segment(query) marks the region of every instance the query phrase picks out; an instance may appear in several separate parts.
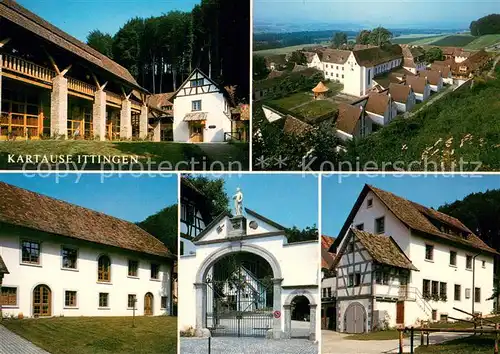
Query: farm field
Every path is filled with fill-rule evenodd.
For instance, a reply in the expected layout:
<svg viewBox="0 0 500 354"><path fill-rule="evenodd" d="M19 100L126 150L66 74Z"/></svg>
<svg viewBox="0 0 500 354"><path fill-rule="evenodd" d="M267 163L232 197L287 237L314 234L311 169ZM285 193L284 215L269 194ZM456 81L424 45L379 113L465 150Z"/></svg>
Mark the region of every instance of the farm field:
<svg viewBox="0 0 500 354"><path fill-rule="evenodd" d="M439 46L443 46L462 47L470 43L476 39L477 38L471 35L452 35L441 39L439 39L431 43L433 45Z"/></svg>
<svg viewBox="0 0 500 354"><path fill-rule="evenodd" d="M488 35L484 35L474 40L465 46L464 49L469 50L476 50L484 48L495 44L500 43L500 34L490 34Z"/></svg>
<svg viewBox="0 0 500 354"><path fill-rule="evenodd" d="M291 53L295 51L300 50L304 48L312 47L320 45L329 44L325 42L320 42L322 43L314 44L305 44L292 46L277 48L267 49L253 52L254 55L259 55L263 56L272 55L286 54Z"/></svg>

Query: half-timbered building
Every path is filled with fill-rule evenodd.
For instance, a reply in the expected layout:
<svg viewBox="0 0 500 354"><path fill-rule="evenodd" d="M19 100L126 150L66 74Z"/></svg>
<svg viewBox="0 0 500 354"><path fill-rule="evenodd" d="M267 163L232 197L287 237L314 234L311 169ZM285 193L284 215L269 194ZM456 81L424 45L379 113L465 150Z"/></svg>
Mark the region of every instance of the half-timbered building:
<svg viewBox="0 0 500 354"><path fill-rule="evenodd" d="M208 76L203 73L200 69L195 69L172 96L174 117L173 126L173 133L174 141L183 142L222 142L234 139L233 124L231 107L235 105L231 101L225 88L221 87Z"/></svg>
<svg viewBox="0 0 500 354"><path fill-rule="evenodd" d="M157 120L148 125L148 116L154 112L163 113L156 107L147 107L147 91L140 86L128 70L109 58L51 24L12 0L0 0L0 140L31 139L38 139L46 137L61 138L108 140L123 139L147 139L151 137Z"/></svg>
<svg viewBox="0 0 500 354"><path fill-rule="evenodd" d="M488 300L492 294L495 250L487 245L461 222L457 219L372 186L365 185L330 251L338 253L332 266L336 273L337 327L339 331L357 333L399 325L415 325L421 320L446 320L450 317L459 318L466 316L455 308L489 315L493 308L493 303Z"/></svg>
<svg viewBox="0 0 500 354"><path fill-rule="evenodd" d="M180 255L188 254L192 254L195 248L192 240L199 235L212 220L211 209L211 202L207 196L201 191L187 178L181 178L181 204L180 227Z"/></svg>
<svg viewBox="0 0 500 354"><path fill-rule="evenodd" d="M172 310L172 271L175 258L162 242L133 223L4 183L0 183L0 283L0 305L4 316L22 317L81 316L121 316L144 315L170 315Z"/></svg>

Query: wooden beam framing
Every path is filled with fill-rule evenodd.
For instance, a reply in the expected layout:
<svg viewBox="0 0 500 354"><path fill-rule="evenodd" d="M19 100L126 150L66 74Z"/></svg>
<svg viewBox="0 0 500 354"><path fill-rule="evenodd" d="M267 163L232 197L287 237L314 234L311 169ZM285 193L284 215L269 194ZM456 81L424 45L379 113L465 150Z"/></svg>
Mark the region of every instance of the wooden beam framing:
<svg viewBox="0 0 500 354"><path fill-rule="evenodd" d="M2 48L12 39L10 38L6 38L0 41L0 48Z"/></svg>
<svg viewBox="0 0 500 354"><path fill-rule="evenodd" d="M66 73L71 69L73 64L70 64L69 66L62 71L61 72L60 74L63 76L65 76Z"/></svg>
<svg viewBox="0 0 500 354"><path fill-rule="evenodd" d="M52 89L52 85L47 84L43 83L33 80L21 77L17 75L9 73L5 71L3 71L2 74L2 76L16 80L24 82L29 84L38 86L49 89Z"/></svg>
<svg viewBox="0 0 500 354"><path fill-rule="evenodd" d="M108 83L107 81L103 84L101 86L101 84L94 73L91 73L93 79L99 91L100 90L104 90L104 89Z"/></svg>
<svg viewBox="0 0 500 354"><path fill-rule="evenodd" d="M46 51L47 57L48 55L49 60L54 68L57 74L60 75L61 73L60 69L59 68L55 62L55 61L51 55Z"/></svg>
<svg viewBox="0 0 500 354"><path fill-rule="evenodd" d="M133 91L132 89L128 95L123 87L122 85L121 89L122 93L125 98L125 99L129 99Z"/></svg>

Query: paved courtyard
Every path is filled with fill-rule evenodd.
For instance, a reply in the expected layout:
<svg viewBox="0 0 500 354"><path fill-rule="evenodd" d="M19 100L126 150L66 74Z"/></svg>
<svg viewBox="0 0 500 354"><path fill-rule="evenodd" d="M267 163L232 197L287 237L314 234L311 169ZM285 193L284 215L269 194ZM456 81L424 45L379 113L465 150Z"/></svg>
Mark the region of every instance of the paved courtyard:
<svg viewBox="0 0 500 354"><path fill-rule="evenodd" d="M357 340L351 340L344 338L349 335L331 331L322 331L322 354L375 354L398 353L398 340L367 340L363 341ZM447 341L467 336L459 333L437 333L429 335L429 344L438 344ZM404 353L410 353L410 339L405 337L404 344ZM416 336L414 341L416 349L420 342L420 337Z"/></svg>
<svg viewBox="0 0 500 354"><path fill-rule="evenodd" d="M5 328L4 326L0 325L0 354L49 354L48 352L39 348L30 342Z"/></svg>
<svg viewBox="0 0 500 354"><path fill-rule="evenodd" d="M242 337L243 338L231 337L213 337L211 340L211 354L318 354L318 345L305 339L275 340L270 340L262 338ZM208 338L180 338L180 352L183 354L208 354Z"/></svg>

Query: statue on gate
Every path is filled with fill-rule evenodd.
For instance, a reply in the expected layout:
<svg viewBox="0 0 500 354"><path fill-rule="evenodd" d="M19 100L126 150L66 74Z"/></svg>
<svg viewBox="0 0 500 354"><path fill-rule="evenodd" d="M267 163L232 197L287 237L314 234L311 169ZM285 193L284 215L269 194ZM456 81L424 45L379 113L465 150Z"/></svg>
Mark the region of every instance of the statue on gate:
<svg viewBox="0 0 500 354"><path fill-rule="evenodd" d="M242 193L240 188L238 186L236 193L233 197L234 203L235 212L235 216L242 216L243 214L243 193Z"/></svg>

